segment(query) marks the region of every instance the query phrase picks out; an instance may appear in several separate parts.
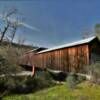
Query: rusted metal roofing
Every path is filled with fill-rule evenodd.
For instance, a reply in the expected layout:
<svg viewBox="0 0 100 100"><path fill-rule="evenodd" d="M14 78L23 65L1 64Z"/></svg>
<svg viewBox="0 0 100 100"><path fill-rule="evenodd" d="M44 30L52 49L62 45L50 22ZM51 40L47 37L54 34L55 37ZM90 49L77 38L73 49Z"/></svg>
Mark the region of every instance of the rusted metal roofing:
<svg viewBox="0 0 100 100"><path fill-rule="evenodd" d="M64 48L74 46L83 44L88 43L95 39L96 37L97 36L93 36L91 37L77 41L70 43L58 46L47 49L39 52L37 54L46 52L55 50Z"/></svg>

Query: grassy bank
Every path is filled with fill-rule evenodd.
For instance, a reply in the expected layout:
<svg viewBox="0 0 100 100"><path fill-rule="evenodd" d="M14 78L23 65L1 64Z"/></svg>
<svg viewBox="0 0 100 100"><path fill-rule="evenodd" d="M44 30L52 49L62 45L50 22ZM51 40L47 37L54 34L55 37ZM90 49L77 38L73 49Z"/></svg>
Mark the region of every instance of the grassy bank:
<svg viewBox="0 0 100 100"><path fill-rule="evenodd" d="M74 91L68 89L67 85L66 84L62 85L58 85L50 88L39 91L35 93L28 94L14 95L7 96L2 99L5 100L56 100L54 99L59 100L100 100L100 86L95 85L91 86L89 83L85 82L80 84L73 90Z"/></svg>

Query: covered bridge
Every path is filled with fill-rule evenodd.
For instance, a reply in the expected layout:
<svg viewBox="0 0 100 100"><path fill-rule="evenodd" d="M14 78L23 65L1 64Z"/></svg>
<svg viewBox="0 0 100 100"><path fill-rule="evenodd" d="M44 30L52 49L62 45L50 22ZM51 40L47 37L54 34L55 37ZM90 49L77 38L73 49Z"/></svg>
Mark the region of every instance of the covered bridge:
<svg viewBox="0 0 100 100"><path fill-rule="evenodd" d="M83 72L85 67L90 64L95 62L100 61L100 42L97 37L93 36L91 37L74 42L66 44L59 46L54 47L49 49L47 49L40 51L34 51L36 52L32 51L27 53L21 57L20 62L21 65L26 66L32 68L32 66L35 66L33 67L43 69L48 68L54 70L60 70L65 72L76 71L74 72L79 72L79 71Z"/></svg>

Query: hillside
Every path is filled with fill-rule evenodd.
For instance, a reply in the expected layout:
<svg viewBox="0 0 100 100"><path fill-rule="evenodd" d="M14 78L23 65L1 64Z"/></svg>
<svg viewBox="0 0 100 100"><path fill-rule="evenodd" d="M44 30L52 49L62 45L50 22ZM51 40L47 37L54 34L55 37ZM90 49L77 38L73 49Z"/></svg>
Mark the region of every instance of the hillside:
<svg viewBox="0 0 100 100"><path fill-rule="evenodd" d="M11 73L15 71L15 72L18 71L16 72L24 70L19 66L18 62L19 62L20 55L21 56L26 52L33 49L37 48L38 47L34 47L27 45L21 45L14 43L11 44L7 42L3 42L0 46L0 74L4 74L10 72L11 72Z"/></svg>
<svg viewBox="0 0 100 100"><path fill-rule="evenodd" d="M21 44L15 43L11 43L11 44L12 47L20 50L23 49L24 51L25 52L26 52L33 49L37 48L39 47L34 46ZM9 42L5 41L0 45L0 49L3 48L5 48L9 46L10 44Z"/></svg>

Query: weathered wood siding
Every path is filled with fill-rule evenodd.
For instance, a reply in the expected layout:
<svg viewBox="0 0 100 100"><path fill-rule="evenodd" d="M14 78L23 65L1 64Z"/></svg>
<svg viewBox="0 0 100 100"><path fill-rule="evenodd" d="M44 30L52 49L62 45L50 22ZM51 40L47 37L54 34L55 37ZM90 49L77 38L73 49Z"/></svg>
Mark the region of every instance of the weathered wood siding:
<svg viewBox="0 0 100 100"><path fill-rule="evenodd" d="M65 48L51 51L38 54L35 54L35 66L37 67L44 68L48 67L49 68L57 70L70 71L77 71L81 70L83 66L89 64L89 51L88 44L82 44L84 45L80 45L72 47Z"/></svg>
<svg viewBox="0 0 100 100"><path fill-rule="evenodd" d="M94 63L96 61L100 61L100 41L96 38L94 38L94 39L87 43L79 44L81 45L77 44L75 45L71 47L72 46L67 47L69 46L63 48L50 51L45 52L45 51L40 53L34 52L29 52L22 56L20 60L20 64L25 65L31 66L35 66L37 68L42 68L40 69L48 68L57 70L68 71L68 72L71 71L77 71L75 72L81 71L83 72L84 71L84 67L87 67L84 65L91 64L92 62Z"/></svg>

